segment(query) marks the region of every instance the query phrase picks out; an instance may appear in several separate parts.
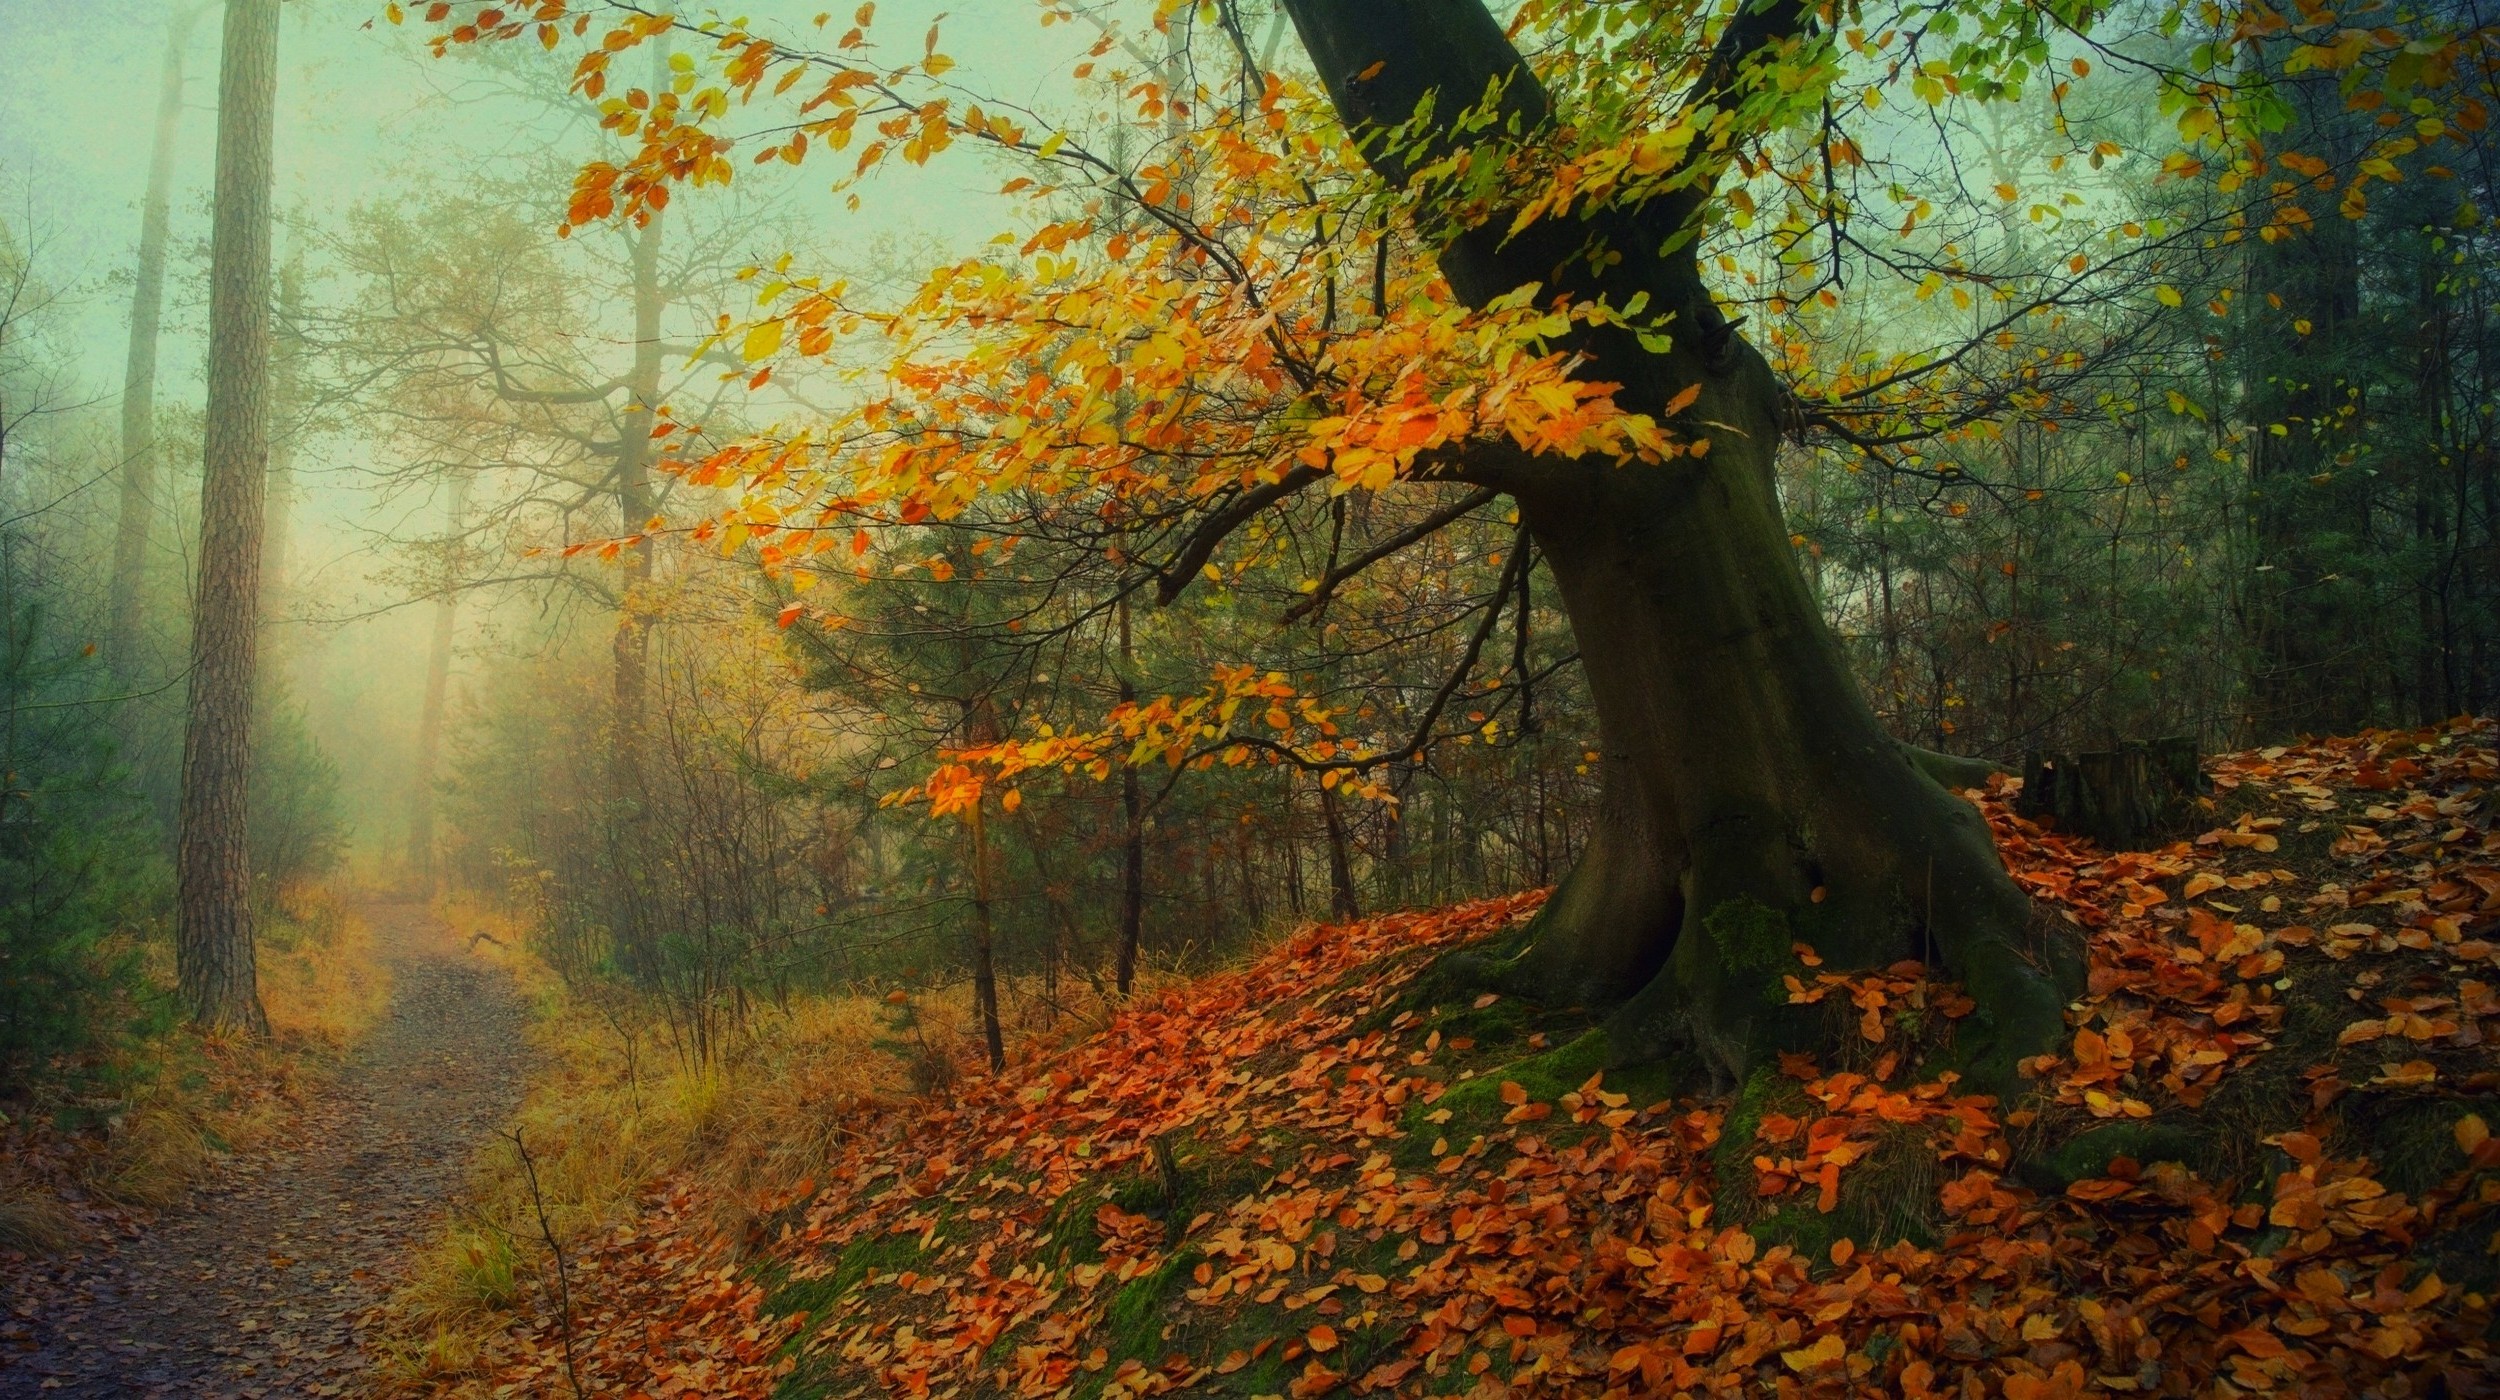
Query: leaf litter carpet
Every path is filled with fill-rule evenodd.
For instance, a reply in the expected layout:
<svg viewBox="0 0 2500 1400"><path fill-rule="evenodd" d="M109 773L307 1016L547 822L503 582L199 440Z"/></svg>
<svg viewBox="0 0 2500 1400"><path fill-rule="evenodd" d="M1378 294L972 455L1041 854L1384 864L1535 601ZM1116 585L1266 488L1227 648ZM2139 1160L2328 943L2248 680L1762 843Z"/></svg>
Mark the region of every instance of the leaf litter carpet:
<svg viewBox="0 0 2500 1400"><path fill-rule="evenodd" d="M384 1298L396 1263L437 1232L443 1207L464 1182L474 1152L517 1107L524 1071L525 1009L504 974L463 956L452 934L419 904L366 905L393 976L391 1005L330 1083L270 1148L228 1163L191 1201L162 1213L152 1226L49 1265L5 1288L7 1334L0 1338L0 1397L179 1397L190 1400L350 1394L361 1369L360 1316Z"/></svg>
<svg viewBox="0 0 2500 1400"><path fill-rule="evenodd" d="M1926 1048L1970 1003L1914 965L1845 977L1818 970L1803 946L1790 998L1828 1001L1858 1032L1846 1065L1788 1057L1756 1100L1635 1098L1631 1075L1554 1075L1568 1033L1499 1036L1500 998L1459 995L1457 1017L1414 996L1433 953L1516 926L1540 901L1533 894L1307 930L1249 965L1139 1002L1106 1030L935 1098L846 1110L860 1132L811 1179L746 1204L758 1222L741 1241L714 1241L694 1183L656 1182L642 1216L583 1251L575 1284L584 1387L615 1396L1022 1397L1524 1395L2135 1395L2466 1396L2495 1393L2491 1337L2500 1033L2500 856L2493 726L2464 722L2220 757L2203 832L2152 852L2109 853L2014 818L2003 785L1978 796L2018 877L2087 939L2091 989L2070 1013L2068 1050L2029 1066L2047 1091L2013 1111L1924 1069ZM487 1378L504 1396L566 1390L553 1309L539 1307ZM2135 1125L2150 1134L2061 1189L2016 1171L2018 1156ZM1917 1228L1889 1245L1848 1235L1871 1202ZM2202 1168L2172 1161L2176 1130Z"/></svg>

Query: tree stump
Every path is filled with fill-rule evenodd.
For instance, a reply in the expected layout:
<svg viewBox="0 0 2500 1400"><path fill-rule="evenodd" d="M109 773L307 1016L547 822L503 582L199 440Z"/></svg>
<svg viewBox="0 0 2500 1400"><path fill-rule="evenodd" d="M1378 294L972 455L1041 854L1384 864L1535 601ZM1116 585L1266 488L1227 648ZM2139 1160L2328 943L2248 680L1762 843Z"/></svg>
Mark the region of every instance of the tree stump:
<svg viewBox="0 0 2500 1400"><path fill-rule="evenodd" d="M2059 830L2088 837L2108 849L2138 849L2195 820L2197 799L2206 788L2193 738L2172 737L2124 744L2107 751L2028 755L2025 764L2025 782L2015 810L2026 818L2051 820Z"/></svg>

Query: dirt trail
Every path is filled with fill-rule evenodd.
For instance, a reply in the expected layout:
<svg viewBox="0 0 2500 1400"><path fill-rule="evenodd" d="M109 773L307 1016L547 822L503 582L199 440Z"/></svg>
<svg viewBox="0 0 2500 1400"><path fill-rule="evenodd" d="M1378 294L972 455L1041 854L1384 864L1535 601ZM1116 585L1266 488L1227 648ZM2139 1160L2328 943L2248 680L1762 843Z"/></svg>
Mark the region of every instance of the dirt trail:
<svg viewBox="0 0 2500 1400"><path fill-rule="evenodd" d="M167 1212L147 1234L61 1263L34 1324L43 1345L33 1352L0 1361L0 1397L259 1397L336 1395L352 1392L361 1363L356 1319L388 1289L394 1264L428 1237L480 1146L517 1106L524 1065L524 1007L502 974L463 954L456 938L419 903L371 903L363 907L394 977L390 1009L282 1141L229 1167L191 1202Z"/></svg>

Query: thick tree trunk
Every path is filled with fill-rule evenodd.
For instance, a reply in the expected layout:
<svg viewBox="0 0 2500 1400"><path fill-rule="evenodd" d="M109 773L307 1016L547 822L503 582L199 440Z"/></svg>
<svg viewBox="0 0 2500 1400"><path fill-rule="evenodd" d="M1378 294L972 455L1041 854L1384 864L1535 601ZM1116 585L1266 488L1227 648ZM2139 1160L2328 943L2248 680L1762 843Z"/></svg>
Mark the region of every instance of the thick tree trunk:
<svg viewBox="0 0 2500 1400"><path fill-rule="evenodd" d="M1709 452L1654 466L1549 459L1468 467L1469 478L1511 493L1552 572L1583 661L1599 726L1604 791L1592 837L1503 979L1551 998L1615 1007L1606 1029L1618 1060L1690 1049L1715 1073L1741 1078L1788 1050L1828 1048L1840 1033L1825 1007L1790 1005L1783 977L1804 974L1800 943L1837 971L1920 959L1961 981L1978 1004L1956 1046L1968 1077L2001 1093L2018 1089L2017 1060L2062 1042L2064 1001L2080 970L2064 948L2046 942L1975 809L1933 782L1882 729L1847 668L1796 565L1774 480L1787 395L1713 302L1683 232L1698 206L1668 199L1534 224L1511 238L1504 213L1452 235L1438 259L1456 294L1476 306L1523 284L1624 305L1636 291L1675 316L1673 349L1653 354L1624 330L1593 331L1579 342L1587 379L1614 382L1626 407L1657 413L1676 392L1698 384L1700 400L1673 425L1708 424ZM1482 5L1441 0L1287 0L1287 7L1341 111L1356 130L1403 121L1428 94L1447 118L1499 82L1506 115L1530 135L1549 118L1547 98ZM1803 9L1774 1L1731 28L1714 81L1741 82L1741 58L1806 24ZM1374 166L1401 183L1409 160L1372 146Z"/></svg>
<svg viewBox="0 0 2500 1400"><path fill-rule="evenodd" d="M1687 1043L1710 1065L1739 1078L1783 1050L1813 1050L1830 1036L1822 1007L1789 1005L1784 976L1808 976L1793 947L1806 944L1831 968L1869 968L1912 959L1947 968L1979 1002L1962 1050L1981 1079L2010 1085L2015 1061L2057 1038L2070 971L2034 940L2029 903L2007 876L1978 811L1929 780L1883 730L1861 695L1794 565L1771 475L1773 385L1756 360L1753 371L1710 380L1697 414L1719 425L1709 456L1655 469L1550 463L1518 495L1572 621L1600 721L1606 797L1590 847L1559 892L1518 972L1524 981L1575 1000L1621 1003L1610 1026L1620 1054L1640 1055Z"/></svg>
<svg viewBox="0 0 2500 1400"><path fill-rule="evenodd" d="M186 6L173 15L165 52L134 280L120 424L120 488L108 598L106 649L108 663L125 684L138 678L138 640L151 531L156 507L156 473L154 384L163 298L174 148L181 128L185 51L202 7Z"/></svg>
<svg viewBox="0 0 2500 1400"><path fill-rule="evenodd" d="M223 34L212 247L209 377L205 432L205 465L177 858L177 959L180 988L195 1021L205 1027L265 1034L268 1025L257 994L252 922L247 810L255 688L260 560L269 425L272 137L280 0L228 0Z"/></svg>

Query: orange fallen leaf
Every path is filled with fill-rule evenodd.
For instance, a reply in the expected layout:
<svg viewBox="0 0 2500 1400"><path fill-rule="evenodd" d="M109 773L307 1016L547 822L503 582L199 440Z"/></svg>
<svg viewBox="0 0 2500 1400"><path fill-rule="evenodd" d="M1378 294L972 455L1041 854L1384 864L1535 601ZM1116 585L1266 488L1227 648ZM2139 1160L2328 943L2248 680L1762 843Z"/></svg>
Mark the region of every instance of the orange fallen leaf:
<svg viewBox="0 0 2500 1400"><path fill-rule="evenodd" d="M2429 1062L2417 1059L2398 1064L2382 1063L2382 1074L2371 1081L2372 1086L2403 1087L2416 1087L2431 1084L2437 1079L2437 1071Z"/></svg>
<svg viewBox="0 0 2500 1400"><path fill-rule="evenodd" d="M1808 1346L1780 1353L1783 1363L1791 1370L1800 1374L1807 1374L1837 1365L1846 1355L1846 1345L1837 1334L1827 1334Z"/></svg>

